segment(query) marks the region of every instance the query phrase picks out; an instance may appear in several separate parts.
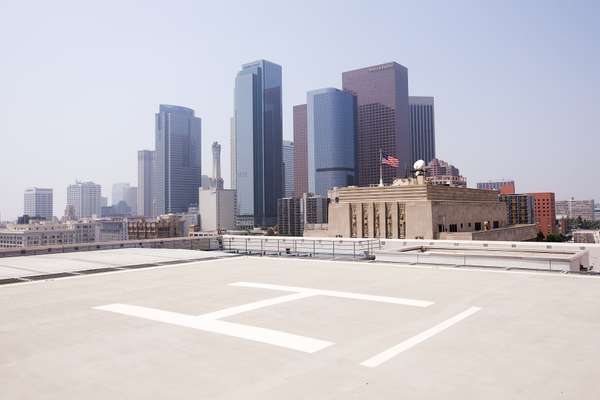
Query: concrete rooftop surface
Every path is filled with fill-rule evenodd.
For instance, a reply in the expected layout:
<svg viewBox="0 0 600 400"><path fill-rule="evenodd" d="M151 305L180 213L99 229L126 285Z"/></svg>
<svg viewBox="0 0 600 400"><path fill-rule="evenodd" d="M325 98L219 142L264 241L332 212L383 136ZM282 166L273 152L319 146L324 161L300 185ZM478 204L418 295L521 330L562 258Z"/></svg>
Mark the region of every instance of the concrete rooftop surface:
<svg viewBox="0 0 600 400"><path fill-rule="evenodd" d="M293 257L226 257L224 253L152 249L128 249L69 254L74 270L84 270L79 263L116 266L150 262L156 266L0 285L0 399L502 399L600 399L600 386L595 382L600 372L600 277L582 275L323 260ZM65 258L46 256L6 258L0 267L46 271L56 262L64 266ZM174 261L161 266L160 260Z"/></svg>

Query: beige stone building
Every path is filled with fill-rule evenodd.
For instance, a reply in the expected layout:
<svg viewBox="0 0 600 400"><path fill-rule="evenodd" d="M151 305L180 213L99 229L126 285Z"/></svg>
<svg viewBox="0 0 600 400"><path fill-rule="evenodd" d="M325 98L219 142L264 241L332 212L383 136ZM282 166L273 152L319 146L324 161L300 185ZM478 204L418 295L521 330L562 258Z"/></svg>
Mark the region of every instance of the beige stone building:
<svg viewBox="0 0 600 400"><path fill-rule="evenodd" d="M524 225L508 226L506 204L499 201L497 192L456 187L433 185L420 176L415 179L396 180L391 186L335 188L329 191L329 217L326 229L305 230L305 236L328 236L366 238L411 239L511 240L529 240L535 238L537 231L534 225Z"/></svg>

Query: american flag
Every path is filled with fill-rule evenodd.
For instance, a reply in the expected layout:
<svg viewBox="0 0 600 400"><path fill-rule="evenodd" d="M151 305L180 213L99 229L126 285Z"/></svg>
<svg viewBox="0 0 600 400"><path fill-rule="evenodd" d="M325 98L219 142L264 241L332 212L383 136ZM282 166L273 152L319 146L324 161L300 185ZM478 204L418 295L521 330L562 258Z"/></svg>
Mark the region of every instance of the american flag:
<svg viewBox="0 0 600 400"><path fill-rule="evenodd" d="M381 155L381 162L386 165L397 168L399 167L399 159L395 157L384 152L382 152Z"/></svg>

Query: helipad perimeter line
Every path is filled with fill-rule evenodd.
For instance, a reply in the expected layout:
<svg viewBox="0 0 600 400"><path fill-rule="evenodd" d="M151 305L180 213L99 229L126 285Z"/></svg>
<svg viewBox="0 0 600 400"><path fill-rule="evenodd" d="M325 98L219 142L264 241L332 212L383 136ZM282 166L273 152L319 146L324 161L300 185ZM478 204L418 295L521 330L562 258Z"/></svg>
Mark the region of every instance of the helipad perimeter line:
<svg viewBox="0 0 600 400"><path fill-rule="evenodd" d="M470 308L421 333L406 340L388 349L361 363L361 365L372 368L376 367L391 359L401 353L436 335L481 310L481 307L470 307Z"/></svg>
<svg viewBox="0 0 600 400"><path fill-rule="evenodd" d="M422 300L373 295L359 293L338 291L299 287L263 283L245 282L236 282L229 284L233 286L257 288L274 290L325 296L352 299L378 302L412 306L419 307L427 307L433 305L434 302Z"/></svg>
<svg viewBox="0 0 600 400"><path fill-rule="evenodd" d="M308 353L313 353L335 344L330 342L275 330L211 319L138 306L119 303L93 307L98 310L107 311L154 321L200 330L272 345Z"/></svg>

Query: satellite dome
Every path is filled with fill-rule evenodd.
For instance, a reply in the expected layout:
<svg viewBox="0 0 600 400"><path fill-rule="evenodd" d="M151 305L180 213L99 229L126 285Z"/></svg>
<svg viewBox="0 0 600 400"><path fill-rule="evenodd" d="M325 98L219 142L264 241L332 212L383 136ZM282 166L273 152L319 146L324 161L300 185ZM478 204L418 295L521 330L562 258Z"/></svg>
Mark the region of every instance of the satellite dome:
<svg viewBox="0 0 600 400"><path fill-rule="evenodd" d="M424 160L418 160L414 163L413 168L413 169L419 171L424 169L426 164Z"/></svg>

